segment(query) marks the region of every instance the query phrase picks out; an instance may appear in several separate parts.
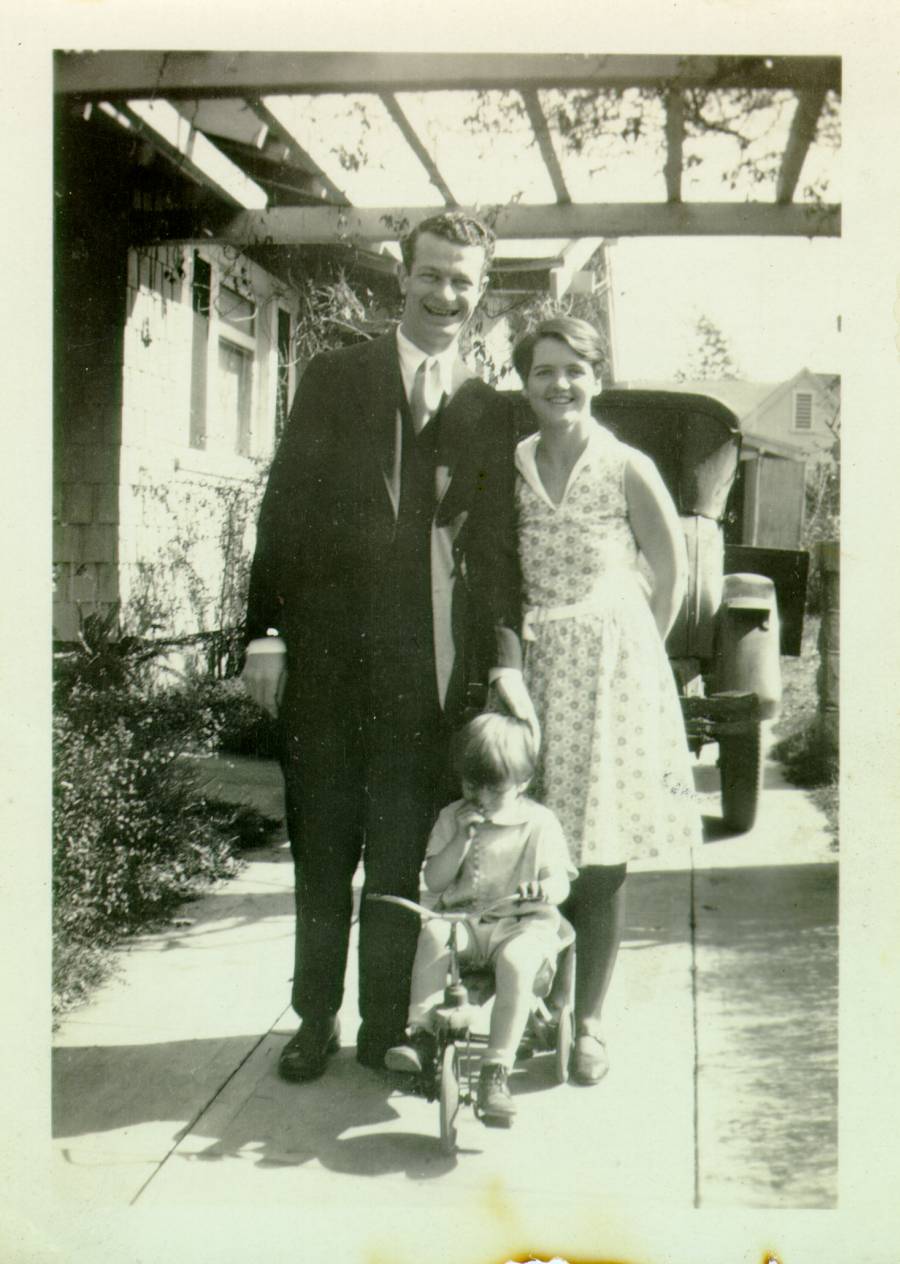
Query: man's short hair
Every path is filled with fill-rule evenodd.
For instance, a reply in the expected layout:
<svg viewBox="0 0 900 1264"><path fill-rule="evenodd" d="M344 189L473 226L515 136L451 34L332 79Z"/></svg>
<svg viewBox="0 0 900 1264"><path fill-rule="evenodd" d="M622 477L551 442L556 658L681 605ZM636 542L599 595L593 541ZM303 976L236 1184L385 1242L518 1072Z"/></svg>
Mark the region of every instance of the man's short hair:
<svg viewBox="0 0 900 1264"><path fill-rule="evenodd" d="M446 211L429 217L418 223L400 242L403 262L407 273L411 272L415 256L416 242L421 234L428 233L458 245L482 247L485 256L483 272L487 272L493 258L496 238L492 230L480 220L462 211Z"/></svg>
<svg viewBox="0 0 900 1264"><path fill-rule="evenodd" d="M484 713L469 722L458 736L457 763L461 779L475 786L492 788L508 784L527 784L535 772L537 753L536 743L531 728L523 721L508 715L496 713Z"/></svg>

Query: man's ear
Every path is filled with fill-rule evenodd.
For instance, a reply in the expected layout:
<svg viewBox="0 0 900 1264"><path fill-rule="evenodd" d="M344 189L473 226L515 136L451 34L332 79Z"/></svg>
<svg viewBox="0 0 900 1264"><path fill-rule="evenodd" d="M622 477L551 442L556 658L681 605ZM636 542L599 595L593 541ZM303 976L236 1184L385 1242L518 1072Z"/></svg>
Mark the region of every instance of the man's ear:
<svg viewBox="0 0 900 1264"><path fill-rule="evenodd" d="M397 276L398 284L401 296L405 297L409 279L409 275L402 261L397 263Z"/></svg>

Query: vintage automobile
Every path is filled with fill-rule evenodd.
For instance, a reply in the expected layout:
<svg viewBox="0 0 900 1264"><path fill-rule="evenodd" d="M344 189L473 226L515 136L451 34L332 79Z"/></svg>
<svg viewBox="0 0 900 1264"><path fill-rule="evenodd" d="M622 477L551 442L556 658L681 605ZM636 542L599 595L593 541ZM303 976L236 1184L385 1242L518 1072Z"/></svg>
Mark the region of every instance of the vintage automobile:
<svg viewBox="0 0 900 1264"><path fill-rule="evenodd" d="M684 530L689 563L687 595L666 646L680 691L689 745L696 754L708 742L717 742L724 824L736 833L749 830L755 821L763 774L763 722L777 716L781 697L780 654L799 655L809 556L799 549L762 548L747 540L732 506L738 491L741 435L734 412L710 396L658 390L608 389L597 398L595 409L599 420L619 438L651 455L674 498Z"/></svg>

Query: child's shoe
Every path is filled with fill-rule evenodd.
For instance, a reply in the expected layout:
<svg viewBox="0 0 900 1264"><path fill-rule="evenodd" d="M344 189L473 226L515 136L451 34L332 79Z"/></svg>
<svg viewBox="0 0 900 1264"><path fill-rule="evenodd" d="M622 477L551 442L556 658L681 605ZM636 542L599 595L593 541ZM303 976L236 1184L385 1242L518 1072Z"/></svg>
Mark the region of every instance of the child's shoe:
<svg viewBox="0 0 900 1264"><path fill-rule="evenodd" d="M498 1063L483 1063L480 1071L477 1098L477 1112L487 1125L510 1127L516 1112L516 1107L508 1088L508 1072L506 1067Z"/></svg>
<svg viewBox="0 0 900 1264"><path fill-rule="evenodd" d="M385 1055L385 1067L389 1070L406 1074L421 1075L428 1071L433 1064L436 1050L436 1043L433 1035L423 1028L414 1028L410 1033L407 1043L388 1049Z"/></svg>

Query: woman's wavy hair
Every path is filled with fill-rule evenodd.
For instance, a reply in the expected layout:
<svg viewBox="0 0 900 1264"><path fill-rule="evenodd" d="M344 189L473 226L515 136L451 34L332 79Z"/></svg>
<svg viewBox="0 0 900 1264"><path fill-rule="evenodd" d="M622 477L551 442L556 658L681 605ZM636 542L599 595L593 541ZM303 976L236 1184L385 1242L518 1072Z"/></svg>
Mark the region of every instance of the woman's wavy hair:
<svg viewBox="0 0 900 1264"><path fill-rule="evenodd" d="M588 361L596 372L605 362L605 350L600 333L588 322L578 318L566 316L558 316L543 320L533 329L518 339L512 351L513 364L524 386L532 367L535 348L539 340L551 338L565 344L578 356Z"/></svg>

